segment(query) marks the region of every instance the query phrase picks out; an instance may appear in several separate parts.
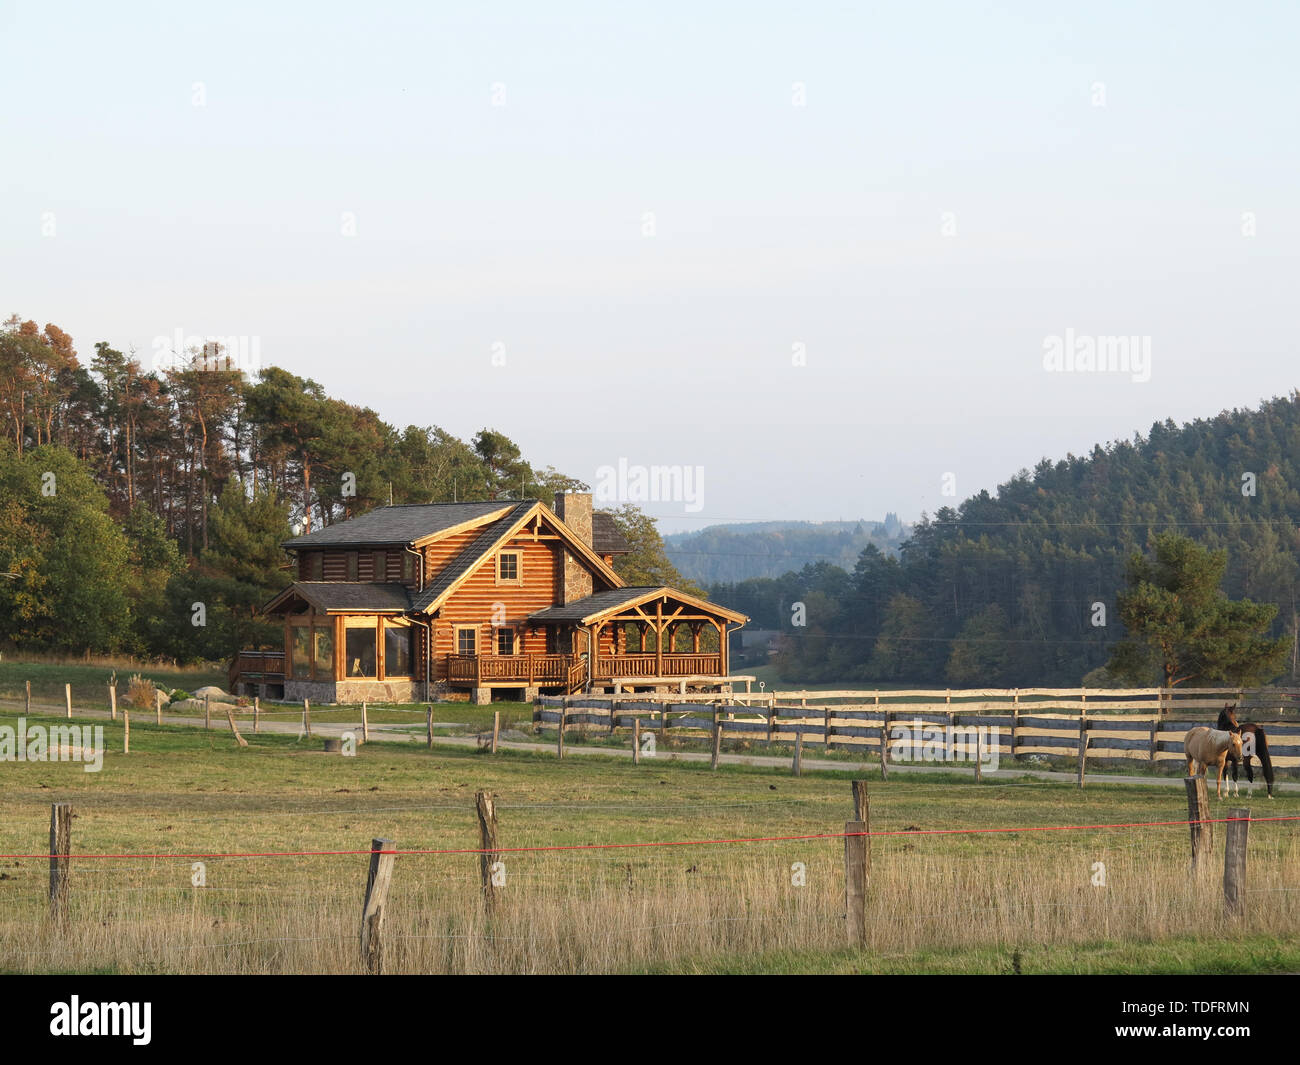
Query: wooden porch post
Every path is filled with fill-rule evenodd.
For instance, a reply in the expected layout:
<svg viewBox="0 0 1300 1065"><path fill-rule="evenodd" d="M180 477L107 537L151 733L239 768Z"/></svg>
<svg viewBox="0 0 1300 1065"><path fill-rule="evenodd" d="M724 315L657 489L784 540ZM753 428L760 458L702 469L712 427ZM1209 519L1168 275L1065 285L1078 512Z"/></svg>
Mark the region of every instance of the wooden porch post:
<svg viewBox="0 0 1300 1065"><path fill-rule="evenodd" d="M376 680L381 681L386 680L385 640L384 617L380 614L377 618L376 637Z"/></svg>
<svg viewBox="0 0 1300 1065"><path fill-rule="evenodd" d="M664 629L663 618L663 601L662 596L656 603L656 677L663 677L663 633Z"/></svg>
<svg viewBox="0 0 1300 1065"><path fill-rule="evenodd" d="M700 622L691 622L692 638L692 653L698 655L700 650L700 636L702 625Z"/></svg>
<svg viewBox="0 0 1300 1065"><path fill-rule="evenodd" d="M346 657L344 615L337 615L333 617L334 629L333 670L335 682L346 678Z"/></svg>
<svg viewBox="0 0 1300 1065"><path fill-rule="evenodd" d="M719 629L721 672L721 676L727 676L729 672L728 629L728 624L725 620L721 622Z"/></svg>

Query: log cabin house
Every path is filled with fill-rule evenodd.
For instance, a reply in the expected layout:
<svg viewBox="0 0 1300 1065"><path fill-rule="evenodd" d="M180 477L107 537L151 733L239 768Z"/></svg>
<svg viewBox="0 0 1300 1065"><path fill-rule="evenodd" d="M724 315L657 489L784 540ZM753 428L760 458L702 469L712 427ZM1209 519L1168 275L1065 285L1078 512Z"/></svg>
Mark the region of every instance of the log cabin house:
<svg viewBox="0 0 1300 1065"><path fill-rule="evenodd" d="M490 702L494 694L530 699L542 692L655 689L722 688L728 683L728 631L746 623L748 617L667 586L627 587L612 568L614 558L629 549L611 516L593 511L590 493L556 494L554 509L537 500L391 505L284 542L296 580L262 608L265 615L284 619L284 648L241 651L230 665L231 692L321 703L431 700L466 691L476 702Z"/></svg>

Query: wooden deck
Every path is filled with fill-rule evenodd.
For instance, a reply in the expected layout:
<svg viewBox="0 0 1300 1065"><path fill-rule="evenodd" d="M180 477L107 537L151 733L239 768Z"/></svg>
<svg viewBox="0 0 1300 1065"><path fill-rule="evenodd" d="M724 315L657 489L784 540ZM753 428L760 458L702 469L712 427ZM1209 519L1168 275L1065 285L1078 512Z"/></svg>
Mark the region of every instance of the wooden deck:
<svg viewBox="0 0 1300 1065"><path fill-rule="evenodd" d="M587 684L587 663L580 655L444 655L446 680L454 686L483 688L500 687L527 687L558 688L575 693ZM615 691L625 688L673 685L683 692L688 685L720 685L734 680L749 681L753 678L729 678L723 673L720 653L673 653L660 656L651 654L599 655L592 683L598 686L612 686ZM285 679L285 652L243 650L230 663L228 674L232 692L240 682L282 684Z"/></svg>
<svg viewBox="0 0 1300 1065"><path fill-rule="evenodd" d="M470 685L476 687L507 686L512 685L553 687L561 686L571 691L585 683L585 668L582 662L571 655L516 655L504 656L448 655L445 660L447 681L454 685Z"/></svg>
<svg viewBox="0 0 1300 1065"><path fill-rule="evenodd" d="M575 655L515 655L503 656L449 655L445 658L447 681L453 685L479 687L508 686L563 687L570 692L579 690L587 682L587 665L582 657ZM646 685L686 682L695 683L715 683L723 677L721 654L666 654L660 657L652 654L602 655L597 658L593 684Z"/></svg>

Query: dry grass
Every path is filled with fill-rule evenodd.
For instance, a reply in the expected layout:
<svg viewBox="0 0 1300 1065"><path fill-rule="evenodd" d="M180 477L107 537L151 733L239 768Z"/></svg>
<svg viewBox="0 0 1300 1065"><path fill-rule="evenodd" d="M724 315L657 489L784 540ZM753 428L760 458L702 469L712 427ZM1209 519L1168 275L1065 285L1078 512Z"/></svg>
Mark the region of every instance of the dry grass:
<svg viewBox="0 0 1300 1065"><path fill-rule="evenodd" d="M732 767L717 772L660 758L651 764L421 749L415 745L367 744L354 759L325 755L290 737L250 736L251 748L238 750L226 734L133 724L131 756L123 756L114 724L102 774L86 774L75 764L0 764L0 854L40 853L46 844L50 802L71 801L75 810L70 912L66 928L49 926L45 858L0 858L0 972L355 973L367 854L207 860L205 888L193 888L190 858L76 859L90 853L165 854L357 850L379 835L408 850L473 848L477 841L472 795L480 787L497 793L503 848L791 836L840 831L851 811L847 778ZM810 969L929 971L979 951L986 971L1003 971L1017 952L1061 963L1105 943L1152 945L1138 969L1212 971L1234 944L1261 939L1290 951L1281 960L1246 957L1239 970L1300 965L1300 836L1298 822L1260 823L1251 826L1247 915L1233 921L1224 916L1221 888L1223 825L1216 825L1212 867L1195 883L1187 873L1188 831L1182 827L875 837L865 948L846 950L842 839L504 853L508 879L495 915L484 914L474 854L399 854L386 919L389 972L564 973ZM1186 804L1180 789L1103 784L1081 791L1067 784L904 777L871 785L871 822L876 831L1127 823L1181 819ZM1251 801L1255 817L1300 813L1294 795L1267 801ZM790 883L794 862L806 864L806 887ZM1090 883L1097 861L1106 864L1107 887ZM1217 818L1232 804L1210 801Z"/></svg>
<svg viewBox="0 0 1300 1065"><path fill-rule="evenodd" d="M126 701L131 707L139 709L153 709L155 705L157 688L153 681L136 674L129 679L126 697Z"/></svg>
<svg viewBox="0 0 1300 1065"><path fill-rule="evenodd" d="M483 912L474 856L398 856L385 927L387 971L422 973L602 973L765 953L833 952L845 946L841 842L835 840L640 851L617 850L505 855L508 882L493 917ZM997 854L955 851L950 840L890 837L875 840L866 958L899 957L929 950L1062 948L1105 940L1154 941L1186 937L1203 942L1261 934L1294 941L1300 934L1300 846L1293 837L1257 831L1250 859L1250 905L1245 918L1231 919L1224 914L1221 883L1213 870L1193 880L1183 854L1163 841L1127 837L1110 847L1059 845L1051 860L1028 860L1012 846ZM74 880L72 914L65 930L51 928L38 893L9 908L0 924L0 966L18 972L83 971L198 973L346 973L358 971L358 919L367 858L359 856L209 861L207 888L191 888L189 861L139 862L80 870ZM806 863L807 886L792 886L790 869L794 861ZM1106 865L1107 887L1090 884L1096 861Z"/></svg>

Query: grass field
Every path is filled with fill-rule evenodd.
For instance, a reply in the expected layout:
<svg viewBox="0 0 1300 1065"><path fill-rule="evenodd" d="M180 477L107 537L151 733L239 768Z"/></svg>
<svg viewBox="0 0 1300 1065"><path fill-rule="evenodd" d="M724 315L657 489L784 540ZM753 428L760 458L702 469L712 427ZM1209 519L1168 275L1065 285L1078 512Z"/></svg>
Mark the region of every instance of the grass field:
<svg viewBox="0 0 1300 1065"><path fill-rule="evenodd" d="M105 660L101 662L85 662L78 659L58 660L45 658L40 660L5 655L0 661L0 699L19 699L25 695L25 683L30 680L33 700L62 704L64 696L64 684L72 684L74 705L107 708L109 704L108 687L111 677L116 674L120 698L126 690L130 677L137 673L171 689L180 688L191 692L198 688L213 685L225 688L228 682L225 670L212 667L181 667L138 664L125 660Z"/></svg>
<svg viewBox="0 0 1300 1065"><path fill-rule="evenodd" d="M407 851L477 847L473 797L479 788L498 794L501 848L785 837L841 832L851 813L849 773L790 775L756 768L674 764L668 750L638 766L593 756L559 762L552 756L372 743L350 758L326 754L291 736L254 735L241 751L228 734L132 722L132 754L121 755L121 725L106 724L109 753L97 775L74 763L0 763L0 854L45 854L51 802L74 803L73 852L164 856L73 860L69 924L60 931L47 920L45 857L0 857L0 972L357 972L357 927L368 858L361 854L206 859L206 887L191 885L192 854L364 850L378 836ZM1195 882L1188 876L1186 827L879 837L873 839L867 946L845 947L842 839L503 853L507 879L496 914L482 912L476 854L399 855L385 924L391 972L1206 972L1297 971L1300 957L1300 821L1252 825L1248 913L1236 922L1224 917L1221 896L1222 826L1216 826L1214 869ZM990 781L976 786L966 775L910 777L871 783L872 831L1108 824L1185 819L1183 793L1170 788ZM1300 798L1251 803L1256 816L1300 814ZM1097 861L1105 864L1106 887L1092 886ZM805 865L806 885L791 883L794 863ZM0 725L14 725L16 712L3 711Z"/></svg>

